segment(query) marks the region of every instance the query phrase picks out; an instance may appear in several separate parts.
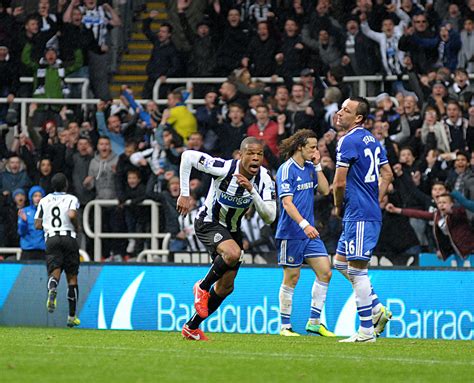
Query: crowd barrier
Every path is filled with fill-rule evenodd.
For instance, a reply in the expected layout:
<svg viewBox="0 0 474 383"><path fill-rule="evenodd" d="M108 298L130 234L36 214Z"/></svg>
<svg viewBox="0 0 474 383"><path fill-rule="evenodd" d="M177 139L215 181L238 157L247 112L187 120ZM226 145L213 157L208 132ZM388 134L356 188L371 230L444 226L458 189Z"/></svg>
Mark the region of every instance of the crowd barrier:
<svg viewBox="0 0 474 383"><path fill-rule="evenodd" d="M80 292L79 313L82 328L103 329L179 331L193 312L193 284L206 273L207 266L185 266L116 265L82 264L79 276ZM375 269L370 271L371 281L379 297L393 313L393 318L389 323L383 336L394 338L427 338L472 340L474 335L474 272L457 269L421 269ZM278 295L283 271L275 267L242 266L237 278L235 291L203 325L204 332L217 332L265 334L277 334L280 326ZM54 314L48 314L45 307L46 295L46 272L44 264L30 263L1 263L0 268L0 325L15 326L65 326L68 306L66 281L61 280L59 287L58 308ZM322 314L322 321L339 336L351 335L358 326L354 296L350 284L340 274L335 272L329 287L327 302ZM295 330L302 333L309 314L314 275L310 269L303 267L300 281L295 290L292 321Z"/></svg>

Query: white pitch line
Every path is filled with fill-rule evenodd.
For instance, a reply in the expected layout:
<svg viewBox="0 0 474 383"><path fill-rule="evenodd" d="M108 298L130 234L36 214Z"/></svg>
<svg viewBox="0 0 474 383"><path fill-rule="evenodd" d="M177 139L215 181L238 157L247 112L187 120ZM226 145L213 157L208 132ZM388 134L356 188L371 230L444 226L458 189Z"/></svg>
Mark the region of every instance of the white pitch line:
<svg viewBox="0 0 474 383"><path fill-rule="evenodd" d="M367 360L408 363L407 364L425 365L428 364L441 365L474 366L474 362L450 360L439 360L421 359L374 356L365 356L363 357L339 354L322 354L318 350L318 357L311 358L308 354L288 353L245 352L239 351L226 350L225 354L235 357L248 359L253 357L257 358L281 358L298 360L313 359L317 361L323 358L334 357L332 358L367 362ZM158 348L148 348L145 350L142 348L118 346L93 346L71 345L53 345L53 347L71 348L78 349L104 350L129 351L147 353L151 352L160 353L174 353L182 357L185 350L179 350L172 352ZM211 354L222 354L222 350L200 349L195 349L196 353ZM44 344L30 344L27 346L40 347L44 347L48 345ZM360 347L360 344L355 347ZM53 349L49 348L50 352Z"/></svg>

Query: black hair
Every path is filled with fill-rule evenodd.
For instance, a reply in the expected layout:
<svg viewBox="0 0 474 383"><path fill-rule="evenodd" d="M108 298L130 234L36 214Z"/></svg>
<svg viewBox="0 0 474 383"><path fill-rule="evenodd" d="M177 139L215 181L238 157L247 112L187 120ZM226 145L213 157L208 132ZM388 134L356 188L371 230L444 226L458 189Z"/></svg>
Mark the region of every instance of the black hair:
<svg viewBox="0 0 474 383"><path fill-rule="evenodd" d="M370 105L367 99L363 97L358 96L354 96L349 98L351 99L349 100L358 102L358 105L356 109L356 115L361 115L362 119L361 124L365 121L368 116L370 112Z"/></svg>
<svg viewBox="0 0 474 383"><path fill-rule="evenodd" d="M57 173L52 177L51 184L52 187L55 192L64 192L67 190L68 186L68 182L66 176L62 173Z"/></svg>

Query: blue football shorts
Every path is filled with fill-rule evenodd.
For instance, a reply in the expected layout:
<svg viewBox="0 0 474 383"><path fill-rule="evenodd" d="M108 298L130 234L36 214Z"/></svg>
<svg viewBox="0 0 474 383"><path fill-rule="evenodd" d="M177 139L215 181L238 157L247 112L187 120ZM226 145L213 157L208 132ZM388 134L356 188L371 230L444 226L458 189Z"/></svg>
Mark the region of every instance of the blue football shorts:
<svg viewBox="0 0 474 383"><path fill-rule="evenodd" d="M278 263L280 266L295 267L300 267L306 258L313 258L317 257L328 256L326 248L322 240L319 237L315 239L304 238L306 239L277 239L278 259Z"/></svg>
<svg viewBox="0 0 474 383"><path fill-rule="evenodd" d="M337 246L336 253L345 256L347 260L360 260L369 261L376 246L381 229L381 222L375 221L345 221L343 224L343 229Z"/></svg>

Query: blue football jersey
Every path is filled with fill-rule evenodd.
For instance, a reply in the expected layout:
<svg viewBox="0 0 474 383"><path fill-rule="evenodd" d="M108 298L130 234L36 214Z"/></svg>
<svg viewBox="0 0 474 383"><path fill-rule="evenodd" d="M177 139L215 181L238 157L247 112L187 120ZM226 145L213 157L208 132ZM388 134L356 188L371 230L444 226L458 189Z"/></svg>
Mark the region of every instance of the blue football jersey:
<svg viewBox="0 0 474 383"><path fill-rule="evenodd" d="M314 227L314 190L318 185L317 175L312 162L305 162L304 167L301 167L291 158L280 166L277 172L277 187L280 209L279 219L275 238L280 239L300 239L307 238L304 232L299 226L287 213L282 204L282 198L286 196L293 196L293 203L301 215Z"/></svg>
<svg viewBox="0 0 474 383"><path fill-rule="evenodd" d="M344 221L381 221L382 218L378 200L379 188L379 171L380 167L388 162L385 150L381 145L369 131L362 127L357 127L349 132L339 140L337 148L337 159L336 166L349 168L347 176L346 186L344 200Z"/></svg>

